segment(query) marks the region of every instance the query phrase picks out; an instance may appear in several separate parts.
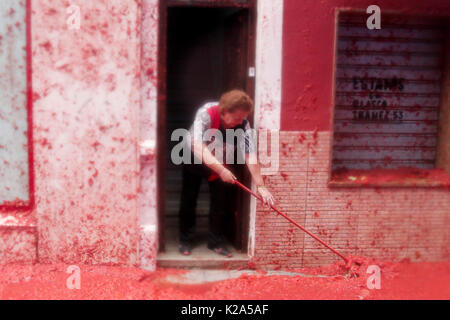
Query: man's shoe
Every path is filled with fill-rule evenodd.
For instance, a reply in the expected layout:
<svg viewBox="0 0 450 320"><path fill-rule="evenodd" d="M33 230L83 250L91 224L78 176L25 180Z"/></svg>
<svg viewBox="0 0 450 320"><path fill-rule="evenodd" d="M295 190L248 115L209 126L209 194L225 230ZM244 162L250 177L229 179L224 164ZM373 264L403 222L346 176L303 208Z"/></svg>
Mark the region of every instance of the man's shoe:
<svg viewBox="0 0 450 320"><path fill-rule="evenodd" d="M208 244L208 248L221 255L228 257L232 257L232 253L224 246L223 245L219 245L215 247L209 246Z"/></svg>
<svg viewBox="0 0 450 320"><path fill-rule="evenodd" d="M192 250L192 246L189 244L184 243L179 245L179 252L184 255L190 255Z"/></svg>

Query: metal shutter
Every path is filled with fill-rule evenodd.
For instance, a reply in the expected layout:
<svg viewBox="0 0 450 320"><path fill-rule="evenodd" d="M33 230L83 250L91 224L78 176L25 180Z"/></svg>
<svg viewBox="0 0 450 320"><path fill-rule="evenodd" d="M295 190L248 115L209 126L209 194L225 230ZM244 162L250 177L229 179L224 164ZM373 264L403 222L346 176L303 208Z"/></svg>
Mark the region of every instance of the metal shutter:
<svg viewBox="0 0 450 320"><path fill-rule="evenodd" d="M382 15L382 30L369 30L366 26L367 14L344 13L339 16L336 67L333 157L332 169L359 169L363 170L376 168L393 169L401 167L410 167L428 169L434 167L436 152L444 45L446 30L442 22L436 19L418 18L405 18Z"/></svg>

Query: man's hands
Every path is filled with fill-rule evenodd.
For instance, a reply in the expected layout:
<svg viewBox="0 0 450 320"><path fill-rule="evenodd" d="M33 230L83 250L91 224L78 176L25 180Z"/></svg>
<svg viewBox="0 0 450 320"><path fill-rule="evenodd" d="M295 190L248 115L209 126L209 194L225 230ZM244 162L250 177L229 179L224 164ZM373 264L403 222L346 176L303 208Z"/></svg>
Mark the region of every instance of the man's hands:
<svg viewBox="0 0 450 320"><path fill-rule="evenodd" d="M275 202L274 198L267 188L263 186L258 186L257 188L257 192L261 197L265 205L272 206L276 203ZM222 167L219 172L219 175L222 181L227 183L234 184L237 179L233 174L231 171L224 167Z"/></svg>
<svg viewBox="0 0 450 320"><path fill-rule="evenodd" d="M220 172L219 175L222 181L228 183L234 184L236 179L236 178L232 173L232 172L224 167L223 167Z"/></svg>
<svg viewBox="0 0 450 320"><path fill-rule="evenodd" d="M257 189L258 193L262 198L265 204L266 204L269 206L273 206L275 202L275 201L271 193L263 186L259 186Z"/></svg>

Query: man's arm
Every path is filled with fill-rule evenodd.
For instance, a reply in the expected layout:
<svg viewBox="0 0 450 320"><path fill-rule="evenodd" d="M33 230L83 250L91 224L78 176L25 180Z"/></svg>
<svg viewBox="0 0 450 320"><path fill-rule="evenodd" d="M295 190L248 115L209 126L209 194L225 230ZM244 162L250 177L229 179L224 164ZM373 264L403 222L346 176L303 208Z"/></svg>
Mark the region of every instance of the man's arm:
<svg viewBox="0 0 450 320"><path fill-rule="evenodd" d="M211 153L206 144L198 140L192 139L193 151L198 158L202 160L202 163L218 174L223 181L229 183L233 183L236 178L228 169L223 166L215 156Z"/></svg>
<svg viewBox="0 0 450 320"><path fill-rule="evenodd" d="M264 185L264 181L262 177L260 167L257 161L257 159L256 154L252 153L250 154L246 154L246 160L247 166L251 174L251 175L257 186L257 191L261 197L262 197L265 204L270 205L274 205L275 201L272 195Z"/></svg>

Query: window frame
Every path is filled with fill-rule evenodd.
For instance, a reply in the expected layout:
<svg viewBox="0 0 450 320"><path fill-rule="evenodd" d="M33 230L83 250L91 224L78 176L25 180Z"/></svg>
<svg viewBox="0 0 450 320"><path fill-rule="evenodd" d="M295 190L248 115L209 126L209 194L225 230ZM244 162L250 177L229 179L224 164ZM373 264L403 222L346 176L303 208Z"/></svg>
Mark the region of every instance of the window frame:
<svg viewBox="0 0 450 320"><path fill-rule="evenodd" d="M443 169L447 176L442 180L424 179L416 178L415 176L407 177L403 175L396 177L395 174L396 169L386 169L386 172L394 173L392 181L371 181L375 174L375 169L363 170L350 170L350 172L354 171L350 181L349 176L336 176L332 168L333 162L334 134L334 130L336 106L337 69L339 36L339 23L341 14L349 13L368 14L362 9L335 8L335 25L332 81L332 102L330 122L331 133L330 139L328 179L327 183L328 187L440 187L449 188L450 184L450 121L445 121L450 118L450 16L440 15L407 14L396 11L383 10L382 14L387 14L393 16L438 18L446 21L447 42L443 42L444 50L444 57L441 84L441 88L438 125L438 133L436 149L436 157L433 169L425 169L417 168L417 171L424 173L431 170L439 169Z"/></svg>

